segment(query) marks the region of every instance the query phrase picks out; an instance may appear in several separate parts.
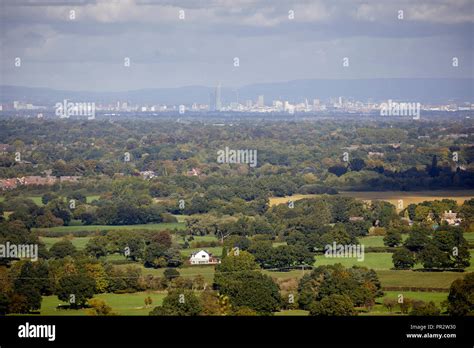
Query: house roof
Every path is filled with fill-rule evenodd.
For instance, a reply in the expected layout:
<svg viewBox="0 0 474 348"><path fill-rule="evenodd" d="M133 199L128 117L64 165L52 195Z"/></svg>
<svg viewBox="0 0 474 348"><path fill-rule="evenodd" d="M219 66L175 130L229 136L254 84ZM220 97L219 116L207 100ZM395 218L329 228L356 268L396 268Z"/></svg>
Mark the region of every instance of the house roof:
<svg viewBox="0 0 474 348"><path fill-rule="evenodd" d="M199 251L191 254L191 258L192 257L199 253L203 251L209 255L211 257L212 257L212 253L211 253L206 250L202 249Z"/></svg>

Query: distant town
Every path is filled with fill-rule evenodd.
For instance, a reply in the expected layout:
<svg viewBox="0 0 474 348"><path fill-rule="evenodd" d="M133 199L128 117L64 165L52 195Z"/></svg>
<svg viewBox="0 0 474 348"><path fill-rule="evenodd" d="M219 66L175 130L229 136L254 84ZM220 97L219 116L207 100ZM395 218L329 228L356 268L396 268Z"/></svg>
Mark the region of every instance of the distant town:
<svg viewBox="0 0 474 348"><path fill-rule="evenodd" d="M259 95L255 98L241 101L224 102L221 97L221 88L219 84L213 93L211 93L209 103L175 104L140 104L118 99L115 103L98 103L88 100L60 100L54 105L37 105L27 101L16 101L0 104L0 111L6 111L33 112L27 116L42 118L44 112L54 112L59 116L63 115L62 111L58 113L58 108L64 109L69 105L70 109L77 111L78 104L85 104L89 110L92 104L95 111L112 115L123 112L144 113L163 113L176 112L182 114L189 112L197 113L208 112L269 113L284 113L288 114L303 113L326 113L339 112L359 114L368 114L379 113L387 106L398 108L400 113L393 116L404 116L411 104L416 104L421 111L442 112L470 111L474 109L474 102L459 102L447 101L443 103L429 104L403 100L381 100L376 102L369 100L363 101L341 96L330 98L329 100L301 98L299 103L281 99L268 101L264 95Z"/></svg>

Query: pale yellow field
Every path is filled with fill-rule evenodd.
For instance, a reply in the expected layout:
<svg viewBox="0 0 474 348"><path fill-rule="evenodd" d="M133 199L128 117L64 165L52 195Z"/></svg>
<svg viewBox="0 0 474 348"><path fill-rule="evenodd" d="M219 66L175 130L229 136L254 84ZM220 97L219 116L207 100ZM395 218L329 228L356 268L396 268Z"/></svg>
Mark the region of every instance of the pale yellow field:
<svg viewBox="0 0 474 348"><path fill-rule="evenodd" d="M318 196L317 194L297 194L295 195L283 197L270 197L269 200L269 205L271 206L280 204L284 203L287 204L289 200L295 201L307 198L310 198Z"/></svg>
<svg viewBox="0 0 474 348"><path fill-rule="evenodd" d="M383 200L389 202L398 208L399 199L401 200L404 208L413 203L416 204L426 201L440 200L445 199L452 199L457 201L458 205L462 205L464 201L474 197L474 190L463 190L461 191L413 191L409 192L397 191L371 192L366 191L356 192L341 192L340 195L368 201L375 200ZM304 194L297 194L292 196L282 197L271 197L269 200L271 206L283 203L287 203L290 200L294 201L319 196L315 194L302 195Z"/></svg>

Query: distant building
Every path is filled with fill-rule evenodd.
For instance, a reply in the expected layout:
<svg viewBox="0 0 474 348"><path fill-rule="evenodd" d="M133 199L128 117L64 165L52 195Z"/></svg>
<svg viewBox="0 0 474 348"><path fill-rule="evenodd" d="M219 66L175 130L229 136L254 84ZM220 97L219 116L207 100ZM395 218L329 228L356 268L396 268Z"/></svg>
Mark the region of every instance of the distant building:
<svg viewBox="0 0 474 348"><path fill-rule="evenodd" d="M11 178L13 179L0 179L0 190L4 191L7 190L14 189L16 188L18 184L18 180L15 178Z"/></svg>
<svg viewBox="0 0 474 348"><path fill-rule="evenodd" d="M27 176L15 179L19 185L32 186L51 186L58 182L77 182L82 176L61 176L59 177L48 175L45 176Z"/></svg>
<svg viewBox="0 0 474 348"><path fill-rule="evenodd" d="M455 226L459 226L462 221L462 219L457 217L457 213L455 213L450 210L449 211L445 211L441 219L442 223L444 220L449 225Z"/></svg>
<svg viewBox="0 0 474 348"><path fill-rule="evenodd" d="M215 103L215 107L217 111L221 111L222 107L221 92L221 85L219 82L216 88L215 99L216 97Z"/></svg>
<svg viewBox="0 0 474 348"><path fill-rule="evenodd" d="M4 154L7 153L10 146L9 144L0 144L0 153Z"/></svg>
<svg viewBox="0 0 474 348"><path fill-rule="evenodd" d="M264 99L264 95L260 95L258 96L257 105L259 108L263 108L265 106Z"/></svg>
<svg viewBox="0 0 474 348"><path fill-rule="evenodd" d="M349 221L354 222L364 221L364 218L359 216L351 216L349 219Z"/></svg>
<svg viewBox="0 0 474 348"><path fill-rule="evenodd" d="M393 148L391 149L400 149L401 144L399 143L393 143L389 145Z"/></svg>
<svg viewBox="0 0 474 348"><path fill-rule="evenodd" d="M368 155L369 158L376 157L384 157L384 153L380 152L369 152Z"/></svg>
<svg viewBox="0 0 474 348"><path fill-rule="evenodd" d="M48 176L44 177L40 176L25 176L27 177L18 178L18 180L21 185L30 186L51 186L55 184L57 179L56 177L52 176Z"/></svg>
<svg viewBox="0 0 474 348"><path fill-rule="evenodd" d="M76 182L82 177L80 176L60 176L59 179L60 182Z"/></svg>
<svg viewBox="0 0 474 348"><path fill-rule="evenodd" d="M193 168L187 172L187 176L199 176L201 173L201 171L197 168Z"/></svg>
<svg viewBox="0 0 474 348"><path fill-rule="evenodd" d="M156 175L157 174L153 171L142 171L139 173L142 178L147 179L151 179L155 177Z"/></svg>
<svg viewBox="0 0 474 348"><path fill-rule="evenodd" d="M198 252L194 253L190 256L189 261L191 265L202 265L219 264L220 260L219 259L215 257L210 253L205 250L201 250Z"/></svg>

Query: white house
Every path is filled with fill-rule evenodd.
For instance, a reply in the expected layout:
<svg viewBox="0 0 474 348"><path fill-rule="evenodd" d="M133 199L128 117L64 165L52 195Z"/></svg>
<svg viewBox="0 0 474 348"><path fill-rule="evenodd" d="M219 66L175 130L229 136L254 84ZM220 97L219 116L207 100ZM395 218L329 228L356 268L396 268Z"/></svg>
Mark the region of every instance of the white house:
<svg viewBox="0 0 474 348"><path fill-rule="evenodd" d="M199 250L201 251L192 254L189 260L190 264L193 265L203 265L216 264L221 263L219 259L215 257L210 253L205 250Z"/></svg>

